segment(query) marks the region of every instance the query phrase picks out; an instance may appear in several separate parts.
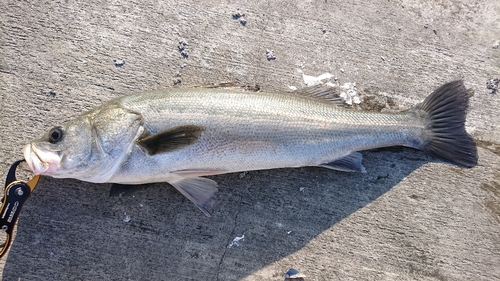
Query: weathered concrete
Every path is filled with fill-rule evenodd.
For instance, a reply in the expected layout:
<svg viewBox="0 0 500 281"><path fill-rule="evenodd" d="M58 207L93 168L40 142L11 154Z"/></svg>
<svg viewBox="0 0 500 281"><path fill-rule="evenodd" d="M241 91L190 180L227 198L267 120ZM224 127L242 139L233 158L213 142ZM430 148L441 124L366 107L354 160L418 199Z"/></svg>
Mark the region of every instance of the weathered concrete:
<svg viewBox="0 0 500 281"><path fill-rule="evenodd" d="M473 94L467 128L480 145L478 165L471 169L459 169L414 150L397 148L363 152L367 174L342 173L319 168L288 169L213 176L220 184L220 199L214 216L208 219L174 189L164 184L147 185L112 197L108 197L110 185L43 178L21 214L17 235L8 256L1 261L3 280L179 280L284 280L283 274L291 267L299 269L310 280L500 280L500 94L491 95L485 83L500 74L500 1L407 0L401 1L260 1L250 4L231 1L164 2L150 1L35 1L31 2L1 1L1 119L0 170L5 172L13 161L20 158L22 145L53 126L114 97L150 89L227 81L250 85L258 84L262 90L288 90L289 86L303 87L303 74L316 76L326 72L332 73L340 83L355 82L361 95L376 96L375 100L390 98L390 110L409 108L438 86L453 79L462 79ZM234 238L243 236L239 246L227 247Z"/></svg>

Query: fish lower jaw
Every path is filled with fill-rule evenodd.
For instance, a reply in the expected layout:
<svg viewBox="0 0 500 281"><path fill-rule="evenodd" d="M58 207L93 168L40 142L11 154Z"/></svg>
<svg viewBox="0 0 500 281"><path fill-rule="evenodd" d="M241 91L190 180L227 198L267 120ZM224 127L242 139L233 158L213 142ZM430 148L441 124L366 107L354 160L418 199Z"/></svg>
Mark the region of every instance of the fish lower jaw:
<svg viewBox="0 0 500 281"><path fill-rule="evenodd" d="M43 173L48 174L58 166L59 160L57 156L52 152L48 151L44 151L35 147L31 144L29 144L24 147L23 152L24 157L29 167L35 175L45 174ZM41 160L44 159L45 161Z"/></svg>

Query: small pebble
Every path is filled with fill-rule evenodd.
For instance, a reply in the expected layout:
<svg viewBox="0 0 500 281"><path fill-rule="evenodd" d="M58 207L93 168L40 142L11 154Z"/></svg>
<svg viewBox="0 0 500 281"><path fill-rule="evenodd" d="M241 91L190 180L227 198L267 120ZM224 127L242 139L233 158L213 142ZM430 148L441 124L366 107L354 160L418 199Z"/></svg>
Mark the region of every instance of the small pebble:
<svg viewBox="0 0 500 281"><path fill-rule="evenodd" d="M232 15L233 20L239 20L240 24L243 26L245 26L247 22L245 18L244 19L245 15L245 14L238 11L238 12Z"/></svg>
<svg viewBox="0 0 500 281"><path fill-rule="evenodd" d="M183 58L187 59L189 55L188 54L188 43L183 39L180 41L179 42L178 49L180 53Z"/></svg>
<svg viewBox="0 0 500 281"><path fill-rule="evenodd" d="M305 275L302 274L297 270L293 268L291 268L285 273L284 278L285 276L285 280L295 280L299 281L300 280L304 280Z"/></svg>
<svg viewBox="0 0 500 281"><path fill-rule="evenodd" d="M125 64L124 60L117 59L113 59L114 63L116 67L120 67L124 65Z"/></svg>
<svg viewBox="0 0 500 281"><path fill-rule="evenodd" d="M290 268L285 274L285 278L291 278L291 277L296 275L299 274L299 271L293 268Z"/></svg>
<svg viewBox="0 0 500 281"><path fill-rule="evenodd" d="M266 56L268 61L275 60L276 60L276 56L274 55L273 51L268 49L266 52Z"/></svg>
<svg viewBox="0 0 500 281"><path fill-rule="evenodd" d="M500 80L497 78L493 78L495 79L491 79L486 83L487 89L493 90L491 92L491 94L496 94L498 90L498 86L500 82Z"/></svg>
<svg viewBox="0 0 500 281"><path fill-rule="evenodd" d="M240 18L245 16L245 14L238 11L238 12L232 15L232 18L235 20L241 19Z"/></svg>

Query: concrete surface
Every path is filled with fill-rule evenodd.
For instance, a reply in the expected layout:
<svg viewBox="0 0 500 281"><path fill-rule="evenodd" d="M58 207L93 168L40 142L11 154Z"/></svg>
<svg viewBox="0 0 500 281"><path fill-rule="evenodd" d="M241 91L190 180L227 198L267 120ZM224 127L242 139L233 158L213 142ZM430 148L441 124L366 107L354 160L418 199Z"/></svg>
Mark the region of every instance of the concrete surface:
<svg viewBox="0 0 500 281"><path fill-rule="evenodd" d="M406 109L421 100L436 87L455 79L463 79L472 96L467 128L479 144L479 164L471 169L460 169L414 150L397 148L363 152L367 174L350 174L318 168L286 169L213 176L220 186L219 203L212 218L207 218L173 188L165 184L143 185L109 197L110 185L43 178L21 213L17 234L9 255L1 261L3 280L284 280L284 273L291 267L298 269L308 280L500 280L500 95L486 88L486 82L500 76L500 1L419 0L331 1L214 1L17 1L1 0L1 120L0 169L5 174L11 163L20 158L23 145L55 125L114 97L150 89L229 81L245 85L259 85L262 90L289 91L289 86L304 87L303 74L317 76L327 72L332 74L339 84L355 82L360 95L369 100L381 100L384 110ZM232 240L243 235L244 239L229 249Z"/></svg>

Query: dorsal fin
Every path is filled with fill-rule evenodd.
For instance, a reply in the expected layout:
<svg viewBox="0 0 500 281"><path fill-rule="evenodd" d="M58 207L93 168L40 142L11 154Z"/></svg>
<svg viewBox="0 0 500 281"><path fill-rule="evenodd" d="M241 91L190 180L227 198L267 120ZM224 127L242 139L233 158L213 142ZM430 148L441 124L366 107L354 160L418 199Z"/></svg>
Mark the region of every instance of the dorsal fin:
<svg viewBox="0 0 500 281"><path fill-rule="evenodd" d="M341 98L334 88L324 85L314 85L316 86L311 86L296 90L292 93L320 100L329 102L336 105L345 107L346 105L343 98Z"/></svg>
<svg viewBox="0 0 500 281"><path fill-rule="evenodd" d="M296 94L323 101L325 101L338 106L347 107L344 99L336 92L335 88L323 84L317 85L305 87L288 93ZM258 92L260 91L260 86L256 84L257 85L252 86L248 85L239 85L235 82L223 82L219 83L207 84L196 85L185 87L188 88L195 88L216 89L220 89L233 90L245 92L245 91Z"/></svg>
<svg viewBox="0 0 500 281"><path fill-rule="evenodd" d="M189 86L185 88L196 88L217 89L225 89L230 90L245 91L249 91L256 92L260 91L260 86L257 84L253 85L239 85L235 82L221 82L219 83L205 84Z"/></svg>
<svg viewBox="0 0 500 281"><path fill-rule="evenodd" d="M208 84L201 84L188 86L185 88L228 88L237 87L236 82L232 81L227 81L229 82L212 83Z"/></svg>

